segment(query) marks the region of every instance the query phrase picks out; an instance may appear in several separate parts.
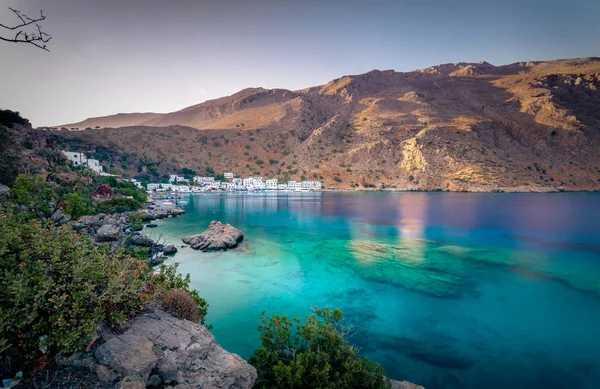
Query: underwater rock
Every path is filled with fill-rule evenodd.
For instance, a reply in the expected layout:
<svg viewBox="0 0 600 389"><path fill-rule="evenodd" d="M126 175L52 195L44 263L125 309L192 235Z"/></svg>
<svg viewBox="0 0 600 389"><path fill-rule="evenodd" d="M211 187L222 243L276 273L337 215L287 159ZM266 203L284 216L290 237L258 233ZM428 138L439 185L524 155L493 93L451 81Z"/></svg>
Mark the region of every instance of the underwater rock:
<svg viewBox="0 0 600 389"><path fill-rule="evenodd" d="M205 252L210 251L225 251L237 247L244 237L241 231L228 224L223 224L217 221L212 221L206 231L201 234L188 236L181 239L183 242L190 245L194 250L200 250Z"/></svg>

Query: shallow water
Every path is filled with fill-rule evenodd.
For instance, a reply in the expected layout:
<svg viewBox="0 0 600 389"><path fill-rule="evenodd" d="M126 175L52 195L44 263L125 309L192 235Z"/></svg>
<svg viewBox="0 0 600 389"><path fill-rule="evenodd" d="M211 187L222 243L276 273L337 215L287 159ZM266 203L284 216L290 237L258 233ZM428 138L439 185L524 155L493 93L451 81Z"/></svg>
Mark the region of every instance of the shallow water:
<svg viewBox="0 0 600 389"><path fill-rule="evenodd" d="M324 193L297 194L219 194L189 197L184 217L159 221L159 227L148 233L179 245L181 236L202 232L212 219L230 223L243 231L246 239L239 249L223 253L204 253L182 248L172 261L180 262L180 271L191 273L193 285L210 303L208 322L213 324L215 338L226 349L247 358L259 344L257 328L261 311L305 317L311 305L341 307L348 321L355 324L357 333L352 339L364 355L381 363L391 378L409 380L429 388L597 388L600 381L600 194Z"/></svg>

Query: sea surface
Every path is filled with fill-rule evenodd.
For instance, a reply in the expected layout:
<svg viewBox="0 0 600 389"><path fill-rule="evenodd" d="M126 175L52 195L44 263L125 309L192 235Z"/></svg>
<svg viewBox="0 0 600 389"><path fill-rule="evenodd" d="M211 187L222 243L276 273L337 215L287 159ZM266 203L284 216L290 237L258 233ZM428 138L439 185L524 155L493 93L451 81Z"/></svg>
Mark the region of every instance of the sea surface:
<svg viewBox="0 0 600 389"><path fill-rule="evenodd" d="M357 332L351 339L363 355L381 363L391 378L415 382L429 389L600 388L600 193L528 194L398 193L297 193L265 194L237 193L190 196L182 207L187 213L182 217L158 221L159 227L146 233L181 246L181 236L203 232L212 219L232 224L246 235L240 248L222 253L202 253L183 247L169 262L180 262L180 272L191 274L192 284L210 304L207 322L214 325L213 333L221 346L246 358L260 345L256 328L262 311L305 318L312 306L339 307Z"/></svg>

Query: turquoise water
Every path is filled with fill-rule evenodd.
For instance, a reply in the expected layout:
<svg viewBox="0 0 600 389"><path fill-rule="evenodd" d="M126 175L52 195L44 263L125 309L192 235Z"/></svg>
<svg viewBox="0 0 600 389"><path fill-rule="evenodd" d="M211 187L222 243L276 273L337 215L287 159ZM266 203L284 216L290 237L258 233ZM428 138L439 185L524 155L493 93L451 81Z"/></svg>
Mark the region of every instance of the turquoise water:
<svg viewBox="0 0 600 389"><path fill-rule="evenodd" d="M208 322L214 324L213 333L222 346L247 358L259 343L257 328L261 311L304 317L312 305L339 307L358 332L352 339L364 355L381 363L392 378L409 380L429 388L598 388L600 380L600 194L476 194L422 193L308 193L302 194L220 194L190 197L184 217L159 221L159 227L148 234L161 235L170 243L181 244L181 236L202 232L212 219L230 223L244 231L245 241L238 249L223 253L201 253L184 247L173 260L181 263L180 270L191 274L193 285L210 303Z"/></svg>

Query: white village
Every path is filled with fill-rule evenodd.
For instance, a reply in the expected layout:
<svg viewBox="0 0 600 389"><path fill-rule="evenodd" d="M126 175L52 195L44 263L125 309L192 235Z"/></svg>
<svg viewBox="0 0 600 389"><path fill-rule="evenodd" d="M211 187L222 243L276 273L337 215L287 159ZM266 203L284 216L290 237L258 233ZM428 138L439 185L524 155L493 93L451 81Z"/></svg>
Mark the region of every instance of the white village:
<svg viewBox="0 0 600 389"><path fill-rule="evenodd" d="M225 172L221 181L212 176L194 176L192 180L180 175L170 174L168 183L148 183L146 186L147 191L151 193L164 192L183 193L187 193L191 194L195 193L214 192L224 191L229 192L237 191L252 192L273 191L290 192L302 192L317 191L322 189L322 183L319 181L295 181L279 182L277 178L253 177L242 178L231 172ZM76 167L87 168L100 175L107 176L112 175L105 172L99 160L87 158L86 154L80 152L66 151L62 151L69 161ZM135 179L127 180L133 183L139 188L143 188L143 183Z"/></svg>

